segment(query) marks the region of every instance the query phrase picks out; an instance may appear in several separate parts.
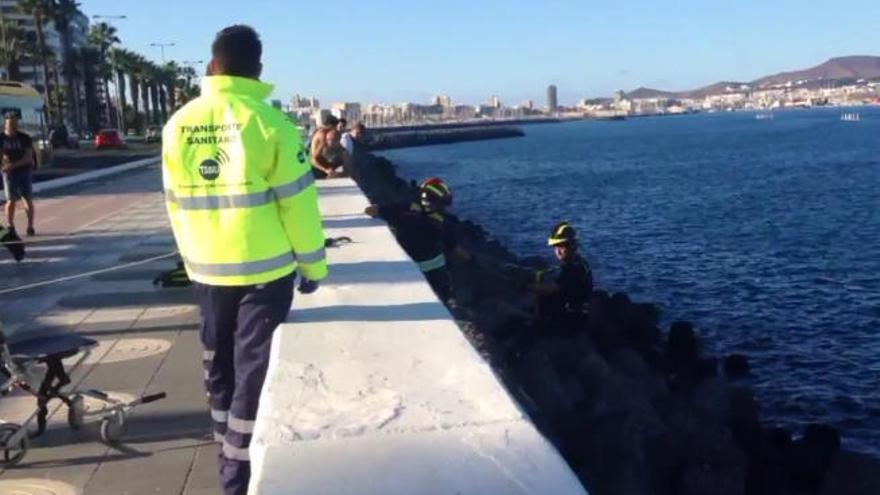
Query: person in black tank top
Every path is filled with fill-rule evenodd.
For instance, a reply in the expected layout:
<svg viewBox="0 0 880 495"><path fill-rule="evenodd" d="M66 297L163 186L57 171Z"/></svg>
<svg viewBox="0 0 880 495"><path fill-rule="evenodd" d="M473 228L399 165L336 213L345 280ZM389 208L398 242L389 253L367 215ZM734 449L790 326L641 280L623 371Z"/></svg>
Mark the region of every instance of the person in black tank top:
<svg viewBox="0 0 880 495"><path fill-rule="evenodd" d="M24 200L27 216L27 235L34 235L34 207L32 199L32 171L36 165L36 158L33 146L33 141L29 135L18 130L18 115L9 111L4 117L4 128L0 135L0 170L2 174L6 199L5 209L7 224L14 233L15 228L14 221L16 204L18 200Z"/></svg>

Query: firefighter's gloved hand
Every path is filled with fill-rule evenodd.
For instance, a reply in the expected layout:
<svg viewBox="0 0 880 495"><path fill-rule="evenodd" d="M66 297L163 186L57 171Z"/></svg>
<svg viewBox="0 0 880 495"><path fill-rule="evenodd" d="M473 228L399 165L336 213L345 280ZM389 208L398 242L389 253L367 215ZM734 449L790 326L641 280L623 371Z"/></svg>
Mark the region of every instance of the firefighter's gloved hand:
<svg viewBox="0 0 880 495"><path fill-rule="evenodd" d="M319 282L310 280L302 276L298 289L298 291L303 294L310 294L315 292L319 287Z"/></svg>

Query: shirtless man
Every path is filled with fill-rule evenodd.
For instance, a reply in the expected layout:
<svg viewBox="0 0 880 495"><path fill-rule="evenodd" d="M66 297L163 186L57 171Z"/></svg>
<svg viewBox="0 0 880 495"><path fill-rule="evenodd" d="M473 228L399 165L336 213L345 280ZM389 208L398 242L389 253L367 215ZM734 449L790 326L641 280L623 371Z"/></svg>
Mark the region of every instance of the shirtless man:
<svg viewBox="0 0 880 495"><path fill-rule="evenodd" d="M337 129L338 121L334 116L328 116L321 127L316 131L312 138L310 148L310 160L318 178L332 178L340 175L334 170L343 164L341 163L336 163L333 159L334 140L336 144L339 141Z"/></svg>

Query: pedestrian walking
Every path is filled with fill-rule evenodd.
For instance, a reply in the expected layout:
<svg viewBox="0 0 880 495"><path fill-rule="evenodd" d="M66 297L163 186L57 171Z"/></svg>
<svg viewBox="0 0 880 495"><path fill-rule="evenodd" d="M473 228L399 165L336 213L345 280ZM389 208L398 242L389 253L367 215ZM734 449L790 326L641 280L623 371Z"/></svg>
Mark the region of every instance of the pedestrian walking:
<svg viewBox="0 0 880 495"><path fill-rule="evenodd" d="M13 112L7 112L4 117L4 128L0 136L0 170L2 174L6 199L5 209L7 224L11 231L15 233L15 216L16 204L20 199L24 202L27 218L27 236L35 235L34 223L35 211L32 196L32 172L37 163L32 138L27 134L19 130L18 126L19 116Z"/></svg>

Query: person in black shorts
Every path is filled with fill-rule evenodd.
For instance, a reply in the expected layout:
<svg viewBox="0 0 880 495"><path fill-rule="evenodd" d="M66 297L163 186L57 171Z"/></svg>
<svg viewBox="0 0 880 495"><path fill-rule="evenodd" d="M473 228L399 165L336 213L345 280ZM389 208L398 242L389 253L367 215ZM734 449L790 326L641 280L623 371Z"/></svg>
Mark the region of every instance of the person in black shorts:
<svg viewBox="0 0 880 495"><path fill-rule="evenodd" d="M6 199L5 211L8 226L11 230L15 229L14 221L16 204L18 200L23 200L27 215L27 235L31 236L35 235L34 226L34 205L32 199L32 172L36 165L36 158L31 137L18 129L18 115L11 112L4 115L4 128L0 136L0 170L2 174Z"/></svg>

